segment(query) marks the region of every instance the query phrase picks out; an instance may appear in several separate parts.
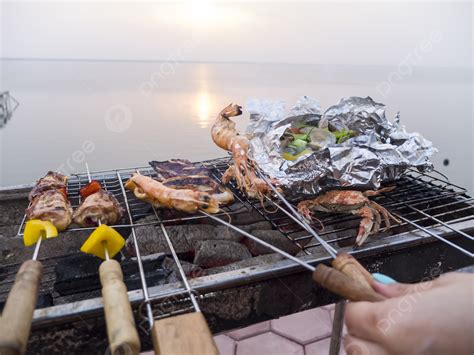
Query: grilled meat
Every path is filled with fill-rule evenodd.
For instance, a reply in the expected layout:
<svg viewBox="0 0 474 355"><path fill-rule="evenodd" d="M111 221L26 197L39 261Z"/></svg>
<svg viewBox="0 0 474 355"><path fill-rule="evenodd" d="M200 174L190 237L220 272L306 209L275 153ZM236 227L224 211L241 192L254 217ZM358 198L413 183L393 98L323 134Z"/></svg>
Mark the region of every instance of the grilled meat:
<svg viewBox="0 0 474 355"><path fill-rule="evenodd" d="M29 207L27 208L26 212L28 219L36 219L47 220L53 223L59 231L63 231L68 227L72 220L72 209L69 201L62 189L49 189L41 193L29 194L34 196Z"/></svg>
<svg viewBox="0 0 474 355"><path fill-rule="evenodd" d="M67 176L57 172L49 171L46 176L38 180L29 195L29 200L31 201L37 196L48 190L63 190L64 193L66 193L67 180Z"/></svg>
<svg viewBox="0 0 474 355"><path fill-rule="evenodd" d="M198 191L206 192L208 193L219 202L220 205L226 205L231 204L234 200L233 194L229 189L219 185L216 181L211 178L206 176L196 175L189 176L179 176L167 179L161 182L166 186L176 189L188 189Z"/></svg>
<svg viewBox="0 0 474 355"><path fill-rule="evenodd" d="M118 224L123 215L123 209L115 197L110 193L100 189L100 190L87 196L81 203L79 207L74 211L73 218L74 222L83 227L96 226L100 223L99 222L110 225Z"/></svg>
<svg viewBox="0 0 474 355"><path fill-rule="evenodd" d="M158 174L157 180L166 186L174 189L199 191L208 193L222 205L226 205L231 204L234 200L233 194L229 189L222 186L213 179L212 179L210 170L203 166L194 164L186 160L174 159L176 160L165 161L161 162L153 161L149 163Z"/></svg>
<svg viewBox="0 0 474 355"><path fill-rule="evenodd" d="M188 160L180 159L170 159L172 160L159 162L155 161L148 162L157 173L158 175L157 179L160 181L175 177L182 176L198 175L211 177L210 170L205 167L201 165L194 164Z"/></svg>
<svg viewBox="0 0 474 355"><path fill-rule="evenodd" d="M149 177L134 173L124 187L133 192L137 198L145 201L156 207L170 208L189 213L195 213L198 209L211 213L217 213L219 210L219 204L217 200L206 192L197 191L188 189L179 190L168 187L161 183Z"/></svg>

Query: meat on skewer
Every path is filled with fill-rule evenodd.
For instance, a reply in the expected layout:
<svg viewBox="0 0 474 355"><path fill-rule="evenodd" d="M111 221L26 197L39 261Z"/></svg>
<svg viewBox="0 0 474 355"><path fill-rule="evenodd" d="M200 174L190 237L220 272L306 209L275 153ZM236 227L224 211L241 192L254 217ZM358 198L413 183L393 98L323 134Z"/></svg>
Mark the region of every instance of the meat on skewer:
<svg viewBox="0 0 474 355"><path fill-rule="evenodd" d="M82 202L73 214L73 218L74 222L83 227L98 226L99 222L109 225L113 225L118 223L122 217L124 212L117 199L110 193L103 190L97 181L93 181L83 188L82 188L80 193L83 198Z"/></svg>
<svg viewBox="0 0 474 355"><path fill-rule="evenodd" d="M54 224L59 231L63 231L68 227L72 220L72 208L67 196L66 185L67 187L67 176L63 175L59 173L50 171L36 183L29 195L30 205L26 211L27 219L34 219L47 220Z"/></svg>

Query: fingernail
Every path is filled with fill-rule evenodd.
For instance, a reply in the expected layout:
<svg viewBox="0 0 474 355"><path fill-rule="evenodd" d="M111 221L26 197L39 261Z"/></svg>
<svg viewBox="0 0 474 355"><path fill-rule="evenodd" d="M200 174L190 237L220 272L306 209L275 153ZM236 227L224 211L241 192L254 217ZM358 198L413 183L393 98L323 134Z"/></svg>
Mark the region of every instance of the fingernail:
<svg viewBox="0 0 474 355"><path fill-rule="evenodd" d="M388 285L391 284L396 283L396 281L390 277L386 275L378 273L372 273L372 275L377 282Z"/></svg>

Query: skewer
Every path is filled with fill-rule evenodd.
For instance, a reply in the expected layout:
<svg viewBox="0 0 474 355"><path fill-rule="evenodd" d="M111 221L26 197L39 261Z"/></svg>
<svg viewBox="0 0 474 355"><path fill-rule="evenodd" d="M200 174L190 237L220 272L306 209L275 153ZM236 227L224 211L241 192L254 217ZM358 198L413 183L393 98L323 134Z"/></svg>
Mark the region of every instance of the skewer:
<svg viewBox="0 0 474 355"><path fill-rule="evenodd" d="M218 355L219 353L211 332L198 304L195 293L191 287L172 242L163 223L159 224L175 263L177 265L180 276L185 289L190 299L195 312L182 314L153 321L153 325L151 329L153 345L156 354L166 355L171 354L202 355ZM159 220L158 214L155 207L152 205L153 210L158 220ZM140 171L136 170L139 175Z"/></svg>
<svg viewBox="0 0 474 355"><path fill-rule="evenodd" d="M126 286L123 280L123 273L119 262L110 258L109 249L107 245L107 240L102 240L101 244L103 248L105 262L104 260L99 267L99 274L102 287L102 293L109 345L113 354L125 353L130 354L138 354L140 350L140 340L136 328L132 309L129 300ZM94 231L83 246L87 243L100 228L104 230L108 234L103 238L120 238L120 242L124 242L123 238L112 228L102 224L99 218L98 223L99 227ZM86 162L86 169L89 183L92 182L90 171ZM113 252L117 253L120 249L115 248Z"/></svg>
<svg viewBox="0 0 474 355"><path fill-rule="evenodd" d="M273 203L290 218L301 226L312 235L331 256L333 259L331 263L334 268L360 283L361 286L365 287L367 292L371 292L375 293L371 285L373 278L371 274L353 257L346 253L342 253L338 252L316 233L316 232L294 208L288 200L280 193L269 179L262 173L259 170L258 173L263 180L267 183L276 195L287 207L292 212L291 214L276 203ZM325 265L319 264L323 267L318 272L313 274L315 281L321 284L324 282L330 282L326 278L330 276L332 271L324 266Z"/></svg>
<svg viewBox="0 0 474 355"><path fill-rule="evenodd" d="M58 236L57 228L50 221L34 220L29 220L25 226L24 241L26 246L25 237L29 235L33 238L37 238L34 251L31 259L22 263L16 275L14 283L10 291L0 318L0 354L22 354L26 352L27 344L31 328L33 316L37 301L43 270L43 266L41 262L37 260L42 242L43 237L48 238ZM34 226L39 227L34 230L27 231Z"/></svg>
<svg viewBox="0 0 474 355"><path fill-rule="evenodd" d="M384 300L385 297L375 292L366 277L372 277L353 257L347 254L341 254L333 261L333 268L328 267L323 264L318 264L316 267L298 258L293 256L278 248L223 220L203 211L199 212L218 222L234 230L248 238L297 263L307 269L313 272L313 279L322 286L335 293L343 297L353 301L368 301L372 302Z"/></svg>

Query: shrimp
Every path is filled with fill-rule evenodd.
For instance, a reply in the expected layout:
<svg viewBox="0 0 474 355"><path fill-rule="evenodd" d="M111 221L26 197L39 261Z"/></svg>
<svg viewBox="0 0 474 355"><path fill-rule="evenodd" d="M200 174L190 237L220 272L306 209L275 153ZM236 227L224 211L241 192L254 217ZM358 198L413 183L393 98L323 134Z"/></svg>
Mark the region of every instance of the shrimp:
<svg viewBox="0 0 474 355"><path fill-rule="evenodd" d="M179 190L168 187L157 181L149 177L138 174L133 174L131 178L125 183L125 188L133 192L136 197L149 203L158 208L168 208L189 213L194 213L198 210L202 210L211 214L219 212L219 202L208 193L189 189L183 189Z"/></svg>
<svg viewBox="0 0 474 355"><path fill-rule="evenodd" d="M225 150L231 152L234 162L226 171L221 180L226 183L233 179L236 181L238 188L242 191L246 192L249 197L254 198L260 198L270 193L270 189L267 183L262 179L257 177L255 170L255 164L249 157L248 153L249 149L249 141L247 137L240 135L235 128L236 124L229 118L241 115L242 113L241 106L230 104L220 112L211 130L211 136L216 145Z"/></svg>

